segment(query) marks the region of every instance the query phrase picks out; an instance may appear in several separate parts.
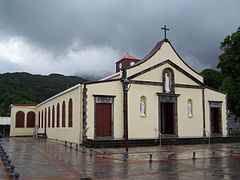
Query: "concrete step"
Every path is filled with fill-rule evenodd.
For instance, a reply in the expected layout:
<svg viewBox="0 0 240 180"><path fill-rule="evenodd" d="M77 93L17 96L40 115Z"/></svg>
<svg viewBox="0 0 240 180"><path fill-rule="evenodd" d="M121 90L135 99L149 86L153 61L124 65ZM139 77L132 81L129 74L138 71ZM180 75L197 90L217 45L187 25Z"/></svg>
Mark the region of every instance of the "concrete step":
<svg viewBox="0 0 240 180"><path fill-rule="evenodd" d="M47 134L45 133L38 133L38 137L41 138L47 138Z"/></svg>
<svg viewBox="0 0 240 180"><path fill-rule="evenodd" d="M170 139L165 138L163 139L161 139L161 144L164 145L182 145L201 144L208 144L209 142L209 138L168 138ZM103 148L110 147L124 147L125 145L125 141L124 139L120 140L101 140L97 139L95 140L89 139L82 144L82 145L88 147L94 148L98 148L103 147ZM160 143L159 139L142 139L134 140L130 139L132 140L128 140L128 143L129 147L152 146L158 146ZM212 137L210 140L211 143L227 143L240 142L240 137Z"/></svg>

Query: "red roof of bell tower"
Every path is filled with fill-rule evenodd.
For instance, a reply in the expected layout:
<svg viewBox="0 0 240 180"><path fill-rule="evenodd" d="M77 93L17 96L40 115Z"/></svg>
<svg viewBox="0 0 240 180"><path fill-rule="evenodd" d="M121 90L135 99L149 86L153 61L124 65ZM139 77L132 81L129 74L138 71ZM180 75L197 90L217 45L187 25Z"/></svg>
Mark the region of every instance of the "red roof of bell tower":
<svg viewBox="0 0 240 180"><path fill-rule="evenodd" d="M116 72L118 72L122 69L129 67L139 62L140 60L133 56L128 53L125 55L125 56L116 62Z"/></svg>
<svg viewBox="0 0 240 180"><path fill-rule="evenodd" d="M141 61L140 60L136 58L137 57L130 55L128 52L124 57L117 61L116 63L123 61L125 59L133 60L137 61Z"/></svg>

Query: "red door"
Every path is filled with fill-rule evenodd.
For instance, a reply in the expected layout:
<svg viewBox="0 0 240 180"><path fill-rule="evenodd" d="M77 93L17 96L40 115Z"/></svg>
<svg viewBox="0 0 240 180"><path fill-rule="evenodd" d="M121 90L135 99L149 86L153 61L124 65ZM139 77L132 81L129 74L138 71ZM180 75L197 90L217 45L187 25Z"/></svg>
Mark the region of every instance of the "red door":
<svg viewBox="0 0 240 180"><path fill-rule="evenodd" d="M111 136L111 119L112 115L111 110L111 104L109 103L97 103L96 106L96 136Z"/></svg>

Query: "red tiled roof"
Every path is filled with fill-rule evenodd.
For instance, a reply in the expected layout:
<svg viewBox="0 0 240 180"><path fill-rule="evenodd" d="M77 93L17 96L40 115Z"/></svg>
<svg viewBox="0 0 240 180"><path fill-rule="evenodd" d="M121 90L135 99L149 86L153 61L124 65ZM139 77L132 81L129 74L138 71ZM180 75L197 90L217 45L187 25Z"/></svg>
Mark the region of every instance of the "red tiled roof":
<svg viewBox="0 0 240 180"><path fill-rule="evenodd" d="M38 104L12 104L12 106L36 106Z"/></svg>
<svg viewBox="0 0 240 180"><path fill-rule="evenodd" d="M116 62L119 62L125 59L128 59L140 61L140 60L133 56L128 53L126 55L118 61Z"/></svg>

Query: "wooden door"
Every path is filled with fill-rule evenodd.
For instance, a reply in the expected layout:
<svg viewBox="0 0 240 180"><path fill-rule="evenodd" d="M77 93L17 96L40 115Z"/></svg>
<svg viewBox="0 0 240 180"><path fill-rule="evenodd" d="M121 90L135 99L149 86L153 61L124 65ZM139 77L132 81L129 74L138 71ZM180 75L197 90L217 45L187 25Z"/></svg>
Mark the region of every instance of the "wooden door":
<svg viewBox="0 0 240 180"><path fill-rule="evenodd" d="M161 103L161 114L162 112L161 117L161 133L164 134L174 134L174 103L167 103L163 102L165 103Z"/></svg>
<svg viewBox="0 0 240 180"><path fill-rule="evenodd" d="M96 136L100 137L107 136L111 136L112 134L111 130L111 126L112 108L112 104L110 103L97 103L96 106Z"/></svg>
<svg viewBox="0 0 240 180"><path fill-rule="evenodd" d="M221 130L220 126L221 128L220 122L221 124L221 119L220 108L216 107L212 107L211 110L211 133L220 133L220 128Z"/></svg>
<svg viewBox="0 0 240 180"><path fill-rule="evenodd" d="M167 123L168 121L167 125L168 123L167 130L167 134L174 134L174 107L173 109L174 105L173 103L166 103L167 113Z"/></svg>

